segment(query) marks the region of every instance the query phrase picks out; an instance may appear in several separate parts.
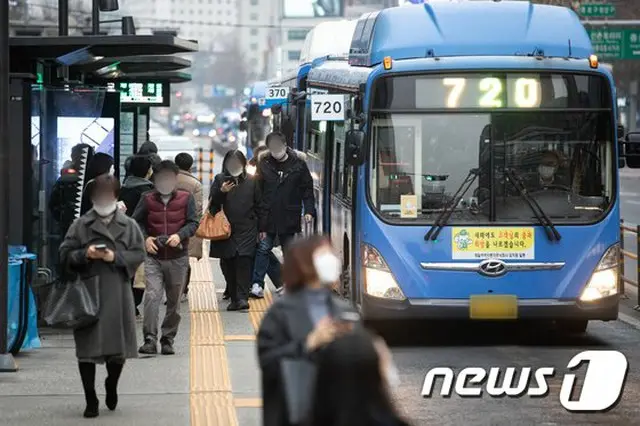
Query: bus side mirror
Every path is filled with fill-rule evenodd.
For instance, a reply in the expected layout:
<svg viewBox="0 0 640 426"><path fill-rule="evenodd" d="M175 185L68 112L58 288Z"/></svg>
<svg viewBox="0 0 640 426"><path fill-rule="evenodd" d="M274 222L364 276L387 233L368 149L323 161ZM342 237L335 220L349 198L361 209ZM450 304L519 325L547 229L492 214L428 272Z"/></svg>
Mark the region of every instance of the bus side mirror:
<svg viewBox="0 0 640 426"><path fill-rule="evenodd" d="M630 168L640 168L640 132L631 132L626 135L622 144L624 148L624 158L626 161L626 166Z"/></svg>
<svg viewBox="0 0 640 426"><path fill-rule="evenodd" d="M248 126L247 125L247 121L245 120L241 120L243 121L240 121L238 126L240 131L247 131Z"/></svg>
<svg viewBox="0 0 640 426"><path fill-rule="evenodd" d="M346 161L349 165L356 166L362 165L364 162L364 143L365 135L363 131L359 130L350 130L346 133L345 144L345 157Z"/></svg>

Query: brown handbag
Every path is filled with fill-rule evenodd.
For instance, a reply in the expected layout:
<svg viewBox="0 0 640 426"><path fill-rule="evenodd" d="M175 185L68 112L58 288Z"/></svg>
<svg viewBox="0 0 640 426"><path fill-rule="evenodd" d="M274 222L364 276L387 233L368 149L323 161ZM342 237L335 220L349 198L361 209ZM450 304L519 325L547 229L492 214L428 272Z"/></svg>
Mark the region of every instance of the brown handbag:
<svg viewBox="0 0 640 426"><path fill-rule="evenodd" d="M231 226L227 218L222 209L220 209L214 216L210 212L208 208L207 210L202 218L196 233L196 237L213 241L219 241L229 239L231 235Z"/></svg>

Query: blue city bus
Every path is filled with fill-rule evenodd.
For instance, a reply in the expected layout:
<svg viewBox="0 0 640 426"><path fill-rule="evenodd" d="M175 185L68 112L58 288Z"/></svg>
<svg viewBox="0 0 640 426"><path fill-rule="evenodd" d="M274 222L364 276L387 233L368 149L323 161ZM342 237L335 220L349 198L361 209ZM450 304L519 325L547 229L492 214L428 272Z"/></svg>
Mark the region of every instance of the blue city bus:
<svg viewBox="0 0 640 426"><path fill-rule="evenodd" d="M352 300L367 320L385 323L404 319L551 320L566 332L584 332L589 320L616 320L619 310L619 248L618 149L615 87L611 72L598 64L588 35L576 14L567 8L518 2L484 2L438 3L385 9L362 17L357 24L348 61L327 61L313 67L307 75L307 88L344 96L347 113L342 121L313 121L310 107L306 115L305 149L314 180L318 206L317 230L330 236L343 256L345 268L338 291Z"/></svg>
<svg viewBox="0 0 640 426"><path fill-rule="evenodd" d="M295 125L294 132L294 138L292 146L296 149L303 149L303 144L305 117L304 108L306 107L304 98L293 103L290 98L288 105L283 105L285 110L284 112ZM306 91L306 83L307 75L312 66L311 63L306 63L299 66L298 71L281 79L271 81L269 87L288 87L293 96L297 93Z"/></svg>

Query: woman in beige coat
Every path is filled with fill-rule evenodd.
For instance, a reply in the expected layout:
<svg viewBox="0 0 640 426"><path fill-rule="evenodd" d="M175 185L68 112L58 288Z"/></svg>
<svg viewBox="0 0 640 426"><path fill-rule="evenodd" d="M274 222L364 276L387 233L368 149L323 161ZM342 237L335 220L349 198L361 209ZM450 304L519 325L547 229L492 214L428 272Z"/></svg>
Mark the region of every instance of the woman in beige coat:
<svg viewBox="0 0 640 426"><path fill-rule="evenodd" d="M194 176L190 173L194 161L192 156L187 153L180 153L175 158L175 162L180 170L178 177L178 182L177 189L188 191L195 197L197 211L200 215L203 211L203 192L202 183ZM194 236L190 239L189 248L189 256L200 260L203 255L203 240ZM188 291L188 286L191 275L191 269L189 266L187 278L184 289L183 297L186 298Z"/></svg>

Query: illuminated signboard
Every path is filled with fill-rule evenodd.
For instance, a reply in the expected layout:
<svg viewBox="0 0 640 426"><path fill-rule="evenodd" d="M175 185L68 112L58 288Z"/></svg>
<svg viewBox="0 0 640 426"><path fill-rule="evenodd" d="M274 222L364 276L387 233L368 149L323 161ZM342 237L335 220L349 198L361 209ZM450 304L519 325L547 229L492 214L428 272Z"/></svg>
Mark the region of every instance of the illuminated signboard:
<svg viewBox="0 0 640 426"><path fill-rule="evenodd" d="M121 94L121 104L148 106L169 106L170 97L169 96L169 85L166 83L152 82L121 82L117 83L117 86Z"/></svg>

